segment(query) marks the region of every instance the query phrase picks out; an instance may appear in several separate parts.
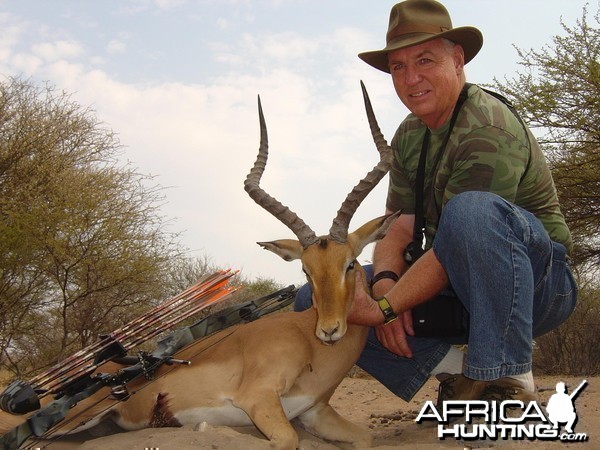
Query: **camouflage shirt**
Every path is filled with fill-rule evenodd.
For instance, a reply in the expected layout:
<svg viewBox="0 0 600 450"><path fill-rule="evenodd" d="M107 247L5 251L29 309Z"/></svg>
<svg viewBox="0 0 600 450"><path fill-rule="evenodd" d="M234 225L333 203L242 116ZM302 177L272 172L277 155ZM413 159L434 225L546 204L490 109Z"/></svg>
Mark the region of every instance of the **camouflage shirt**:
<svg viewBox="0 0 600 450"><path fill-rule="evenodd" d="M468 90L468 97L459 113L453 130L445 150L441 148L449 127L449 120L444 126L432 131L426 161L424 187L424 211L426 223L427 248L429 248L436 231L442 208L454 196L465 191L490 191L529 211L540 219L552 240L562 243L570 254L572 247L571 235L560 210L555 186L545 158L534 137L502 102L475 85L471 85ZM394 212L400 209L414 215L416 176L422 143L426 127L415 115L410 114L401 124L391 142L395 157L391 170L387 201L387 208Z"/></svg>

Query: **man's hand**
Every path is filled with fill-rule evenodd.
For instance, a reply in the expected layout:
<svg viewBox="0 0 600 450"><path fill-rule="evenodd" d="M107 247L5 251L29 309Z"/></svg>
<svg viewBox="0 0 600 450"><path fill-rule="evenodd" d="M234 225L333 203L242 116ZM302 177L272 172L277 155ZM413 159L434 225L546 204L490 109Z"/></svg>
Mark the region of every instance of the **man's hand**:
<svg viewBox="0 0 600 450"><path fill-rule="evenodd" d="M368 294L363 279L363 275L357 271L356 278L355 293L354 300L348 315L348 322L368 326L376 326L383 323L383 315L378 305Z"/></svg>
<svg viewBox="0 0 600 450"><path fill-rule="evenodd" d="M411 358L412 356L412 352L407 342L406 336L409 335L413 336L414 332L412 326L412 314L410 310L398 315L398 319L386 325L387 324L378 325L375 329L376 335L381 344L388 350L396 355Z"/></svg>
<svg viewBox="0 0 600 450"><path fill-rule="evenodd" d="M354 302L348 316L348 321L357 324L376 327L376 335L378 339L384 347L393 353L399 356L412 357L412 352L409 347L406 338L407 334L413 336L414 332L412 324L412 315L411 311L406 311L398 315L398 319L386 325L382 323L383 321L383 315L376 301L368 295L361 275L357 273Z"/></svg>

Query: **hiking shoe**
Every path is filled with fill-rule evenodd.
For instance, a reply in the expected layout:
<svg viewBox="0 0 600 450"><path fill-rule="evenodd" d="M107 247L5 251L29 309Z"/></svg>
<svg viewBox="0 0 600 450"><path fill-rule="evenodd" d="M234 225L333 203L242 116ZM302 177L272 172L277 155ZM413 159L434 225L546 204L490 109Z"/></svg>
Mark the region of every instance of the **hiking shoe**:
<svg viewBox="0 0 600 450"><path fill-rule="evenodd" d="M461 374L454 374L442 373L435 376L440 382L438 393L437 406L441 406L443 401L452 400L479 400L484 392L487 382L485 381L473 380L468 378Z"/></svg>
<svg viewBox="0 0 600 450"><path fill-rule="evenodd" d="M525 389L522 383L512 378L506 377L500 379L488 382L481 396L481 399L487 401L494 401L501 402L507 400L519 400L525 403L533 401L539 402L539 398L536 392L533 392Z"/></svg>
<svg viewBox="0 0 600 450"><path fill-rule="evenodd" d="M497 380L487 381L473 380L461 374L450 374L444 373L436 376L440 383L438 393L437 406L441 407L443 401L452 400L482 400L489 401L520 400L526 403L532 401L539 401L538 397L536 393L525 389L522 383L514 379L506 377Z"/></svg>

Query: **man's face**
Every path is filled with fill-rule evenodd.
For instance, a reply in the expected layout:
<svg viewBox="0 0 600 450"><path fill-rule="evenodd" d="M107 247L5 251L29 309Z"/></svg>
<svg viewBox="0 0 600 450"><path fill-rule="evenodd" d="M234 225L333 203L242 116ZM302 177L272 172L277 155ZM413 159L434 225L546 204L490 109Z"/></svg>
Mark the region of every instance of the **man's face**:
<svg viewBox="0 0 600 450"><path fill-rule="evenodd" d="M444 124L451 114L463 84L462 76L464 61L464 55L461 45L450 46L447 42L441 39L436 39L422 44L389 52L387 58L395 89L399 97L408 109L417 116L429 127L433 129L437 128Z"/></svg>

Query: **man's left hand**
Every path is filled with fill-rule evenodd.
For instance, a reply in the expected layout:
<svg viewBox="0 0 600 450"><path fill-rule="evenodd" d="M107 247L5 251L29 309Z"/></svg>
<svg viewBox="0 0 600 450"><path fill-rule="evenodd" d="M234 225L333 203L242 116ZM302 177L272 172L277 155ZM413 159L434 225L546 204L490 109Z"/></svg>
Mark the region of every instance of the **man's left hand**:
<svg viewBox="0 0 600 450"><path fill-rule="evenodd" d="M387 324L378 325L375 330L377 338L384 347L391 352L399 356L410 358L413 356L407 341L407 335L414 335L412 328L412 315L411 311L406 311L400 314L396 320Z"/></svg>

